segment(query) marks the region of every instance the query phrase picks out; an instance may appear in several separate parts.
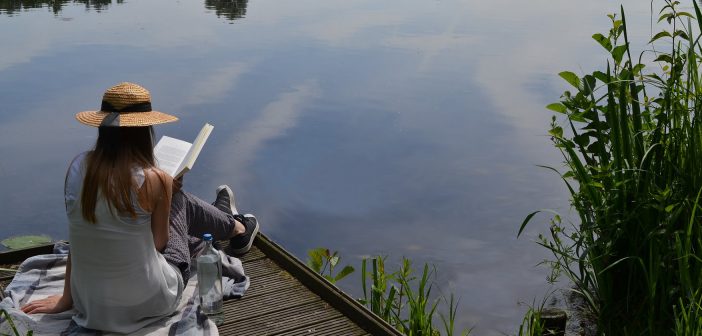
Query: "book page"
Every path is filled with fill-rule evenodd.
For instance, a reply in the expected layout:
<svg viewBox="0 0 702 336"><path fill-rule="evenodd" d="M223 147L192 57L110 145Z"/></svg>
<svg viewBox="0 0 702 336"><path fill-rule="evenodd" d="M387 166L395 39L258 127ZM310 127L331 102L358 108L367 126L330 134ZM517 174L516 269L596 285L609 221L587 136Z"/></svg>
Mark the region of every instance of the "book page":
<svg viewBox="0 0 702 336"><path fill-rule="evenodd" d="M174 177L179 168L182 164L192 145L189 143L181 140L166 136L162 136L162 137L154 148L154 154L157 166L165 172Z"/></svg>
<svg viewBox="0 0 702 336"><path fill-rule="evenodd" d="M176 175L172 175L175 177L179 177L191 169L200 153L200 152L213 129L213 126L209 124L205 124L194 141L184 159L176 171Z"/></svg>

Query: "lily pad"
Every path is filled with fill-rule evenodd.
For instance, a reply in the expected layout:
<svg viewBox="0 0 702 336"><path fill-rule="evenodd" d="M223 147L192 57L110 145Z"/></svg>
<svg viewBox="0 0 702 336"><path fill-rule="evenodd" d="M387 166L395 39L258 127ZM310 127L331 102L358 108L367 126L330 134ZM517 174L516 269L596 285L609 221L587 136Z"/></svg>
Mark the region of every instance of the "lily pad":
<svg viewBox="0 0 702 336"><path fill-rule="evenodd" d="M21 249L30 247L49 243L52 241L51 237L44 235L27 235L25 236L21 236L11 237L0 241L0 245L1 244L9 249Z"/></svg>

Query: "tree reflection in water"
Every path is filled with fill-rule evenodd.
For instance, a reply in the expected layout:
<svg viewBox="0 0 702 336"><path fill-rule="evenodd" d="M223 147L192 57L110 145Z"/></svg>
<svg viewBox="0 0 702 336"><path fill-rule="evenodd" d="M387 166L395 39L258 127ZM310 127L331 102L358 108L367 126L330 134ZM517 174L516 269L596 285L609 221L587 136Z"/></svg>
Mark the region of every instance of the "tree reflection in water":
<svg viewBox="0 0 702 336"><path fill-rule="evenodd" d="M207 9L214 10L216 15L232 21L238 19L243 18L246 14L248 0L205 0L205 6Z"/></svg>
<svg viewBox="0 0 702 336"><path fill-rule="evenodd" d="M106 10L112 3L122 4L125 0L18 0L0 0L0 14L5 14L11 16L16 15L23 11L46 8L53 12L57 16L67 4L83 4L87 10L93 10L98 11ZM246 14L248 0L205 0L205 7L210 10L214 10L216 15L232 21L238 19L243 18Z"/></svg>
<svg viewBox="0 0 702 336"><path fill-rule="evenodd" d="M87 10L94 10L99 11L107 9L113 2L112 0L22 0L18 1L14 0L0 0L0 14L6 14L11 16L27 10L46 8L50 10L56 15L60 13L65 5L73 3L76 4L83 4ZM125 0L116 0L116 4L121 4Z"/></svg>

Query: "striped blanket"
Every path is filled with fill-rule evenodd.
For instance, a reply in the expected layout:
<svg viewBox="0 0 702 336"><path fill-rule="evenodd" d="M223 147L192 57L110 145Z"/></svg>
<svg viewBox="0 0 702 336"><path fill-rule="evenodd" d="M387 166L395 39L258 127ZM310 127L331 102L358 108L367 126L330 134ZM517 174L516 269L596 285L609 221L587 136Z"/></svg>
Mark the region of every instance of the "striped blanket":
<svg viewBox="0 0 702 336"><path fill-rule="evenodd" d="M75 336L100 335L111 335L107 333L86 329L79 326L72 320L73 310L57 314L37 314L29 315L22 312L19 307L31 301L62 293L63 289L68 247L64 245L57 244L53 254L34 256L24 261L19 268L17 273L4 292L5 297L0 303L0 309L7 311L21 335L26 335L28 330L32 330L34 335L40 336L47 335ZM218 336L218 330L214 323L199 312L197 298L197 279L195 274L188 282L177 310L173 314L153 323L131 335L155 335L184 336L195 335ZM249 285L249 279L243 275L243 269L238 259L229 257L228 261L234 261L234 265L222 265L225 272L235 269L242 275L236 283L232 280L224 278L225 291L229 290L229 297L241 297ZM9 323L0 316L0 334L14 335Z"/></svg>

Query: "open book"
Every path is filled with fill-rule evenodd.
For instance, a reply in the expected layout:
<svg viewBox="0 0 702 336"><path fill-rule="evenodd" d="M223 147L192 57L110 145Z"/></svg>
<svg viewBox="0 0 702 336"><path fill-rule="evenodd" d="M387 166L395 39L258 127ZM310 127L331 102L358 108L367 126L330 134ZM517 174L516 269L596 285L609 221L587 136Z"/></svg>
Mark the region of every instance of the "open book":
<svg viewBox="0 0 702 336"><path fill-rule="evenodd" d="M195 139L192 143L166 136L163 136L156 145L154 149L154 154L157 166L162 170L175 178L179 178L191 169L213 128L211 124L205 124Z"/></svg>

